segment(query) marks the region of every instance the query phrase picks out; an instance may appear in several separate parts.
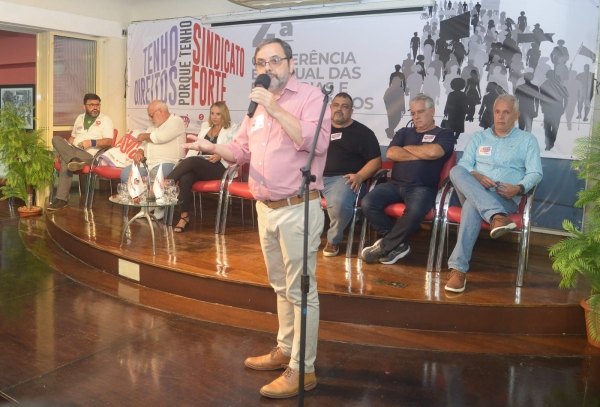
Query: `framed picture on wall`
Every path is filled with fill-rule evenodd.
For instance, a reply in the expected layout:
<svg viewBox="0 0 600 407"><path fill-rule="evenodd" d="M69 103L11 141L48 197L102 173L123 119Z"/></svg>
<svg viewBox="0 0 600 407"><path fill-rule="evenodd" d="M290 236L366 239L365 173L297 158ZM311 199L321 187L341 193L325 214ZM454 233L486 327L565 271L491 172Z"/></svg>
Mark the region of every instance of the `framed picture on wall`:
<svg viewBox="0 0 600 407"><path fill-rule="evenodd" d="M24 118L26 122L25 129L34 129L35 125L34 116L35 118L35 85L0 85L0 107L4 108L7 103L12 103L15 107L30 106L31 108L28 113Z"/></svg>

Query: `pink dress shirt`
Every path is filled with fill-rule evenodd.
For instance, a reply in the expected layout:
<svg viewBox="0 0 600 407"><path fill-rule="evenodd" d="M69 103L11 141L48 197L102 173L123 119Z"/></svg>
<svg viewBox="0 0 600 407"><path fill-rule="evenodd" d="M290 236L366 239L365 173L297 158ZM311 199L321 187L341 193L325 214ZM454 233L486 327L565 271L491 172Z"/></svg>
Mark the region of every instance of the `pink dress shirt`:
<svg viewBox="0 0 600 407"><path fill-rule="evenodd" d="M296 196L302 181L302 175L300 168L306 165L323 104L324 94L317 88L299 81L292 75L278 101L281 107L299 119L302 131L303 141L302 145L296 145L276 120L269 116L263 106L259 105L252 119L245 116L234 142L228 145L235 158L235 164L250 163L249 188L255 199L263 201L268 200L274 201ZM316 176L316 182L310 184L309 190L323 190L323 175L330 138L331 118L331 110L326 107L311 169L311 173Z"/></svg>

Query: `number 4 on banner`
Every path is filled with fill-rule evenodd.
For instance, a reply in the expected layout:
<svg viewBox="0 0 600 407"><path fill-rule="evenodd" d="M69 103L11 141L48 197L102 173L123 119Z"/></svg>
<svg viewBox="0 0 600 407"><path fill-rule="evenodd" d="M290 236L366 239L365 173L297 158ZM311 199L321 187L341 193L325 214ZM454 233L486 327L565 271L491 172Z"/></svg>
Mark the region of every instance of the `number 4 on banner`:
<svg viewBox="0 0 600 407"><path fill-rule="evenodd" d="M276 36L281 37L289 37L293 35L293 24L289 22L281 23L281 27L278 34L268 33L269 30L272 24L262 24L253 41L253 47L257 47L263 39L271 38L275 38Z"/></svg>

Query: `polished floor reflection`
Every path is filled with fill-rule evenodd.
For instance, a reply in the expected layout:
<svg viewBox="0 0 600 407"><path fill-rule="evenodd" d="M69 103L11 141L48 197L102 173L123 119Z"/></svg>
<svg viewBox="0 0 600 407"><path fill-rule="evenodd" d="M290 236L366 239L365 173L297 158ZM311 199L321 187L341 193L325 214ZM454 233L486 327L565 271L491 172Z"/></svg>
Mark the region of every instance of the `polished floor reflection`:
<svg viewBox="0 0 600 407"><path fill-rule="evenodd" d="M297 406L297 399L275 401L264 398L258 393L259 388L277 376L278 372L258 372L247 369L243 363L245 357L269 350L274 341L274 334L199 321L137 305L91 289L68 278L50 266L51 252L45 259L44 248L29 246L48 238L32 220L15 220L3 205L0 209L1 240L0 301L0 399L14 400L41 399L74 403L80 406ZM600 406L600 356L585 353L554 357L543 354L529 355L508 355L465 352L438 352L351 344L326 340L320 340L316 367L319 385L305 397L306 406ZM127 285L118 285L119 294L137 304L140 294ZM362 284L348 275L353 284Z"/></svg>

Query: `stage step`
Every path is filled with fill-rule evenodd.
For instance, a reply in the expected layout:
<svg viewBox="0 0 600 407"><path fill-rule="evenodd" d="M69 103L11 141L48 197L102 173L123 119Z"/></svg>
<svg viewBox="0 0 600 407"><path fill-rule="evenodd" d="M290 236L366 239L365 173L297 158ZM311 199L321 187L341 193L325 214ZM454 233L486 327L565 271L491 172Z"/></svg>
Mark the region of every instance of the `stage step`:
<svg viewBox="0 0 600 407"><path fill-rule="evenodd" d="M20 230L22 239L29 250L58 270L74 280L90 288L132 303L195 319L247 329L273 332L277 332L277 319L275 313L256 311L197 300L146 287L106 273L86 264L64 251L50 236L47 232L44 218L21 220ZM600 355L600 350L589 346L583 335L506 335L406 329L372 325L326 321L321 320L318 338L322 340L347 342L367 345L449 352L524 355L566 356L575 355Z"/></svg>

